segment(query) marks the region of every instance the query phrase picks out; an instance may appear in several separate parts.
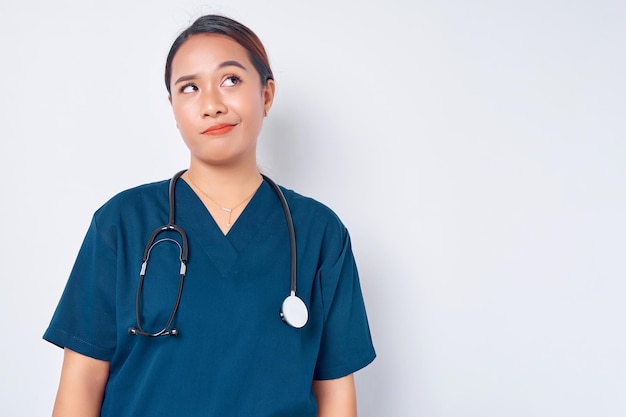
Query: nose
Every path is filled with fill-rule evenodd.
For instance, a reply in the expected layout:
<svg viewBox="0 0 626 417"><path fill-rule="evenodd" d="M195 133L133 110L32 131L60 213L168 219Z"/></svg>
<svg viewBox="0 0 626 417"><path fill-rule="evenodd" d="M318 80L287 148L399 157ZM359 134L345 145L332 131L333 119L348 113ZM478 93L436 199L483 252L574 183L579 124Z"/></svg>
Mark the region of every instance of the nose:
<svg viewBox="0 0 626 417"><path fill-rule="evenodd" d="M218 89L208 89L203 92L202 101L202 109L204 117L215 117L219 115L227 112L227 108L220 93Z"/></svg>

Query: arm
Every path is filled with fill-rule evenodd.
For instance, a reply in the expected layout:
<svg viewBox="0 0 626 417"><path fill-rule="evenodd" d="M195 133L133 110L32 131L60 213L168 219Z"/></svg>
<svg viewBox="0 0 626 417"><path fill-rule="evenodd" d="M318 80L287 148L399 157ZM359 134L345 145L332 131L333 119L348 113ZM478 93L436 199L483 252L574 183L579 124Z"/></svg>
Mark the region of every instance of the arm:
<svg viewBox="0 0 626 417"><path fill-rule="evenodd" d="M105 387L109 373L109 362L97 360L65 348L60 382L53 411L53 417L99 417Z"/></svg>
<svg viewBox="0 0 626 417"><path fill-rule="evenodd" d="M330 380L319 380L313 381L313 388L318 404L318 417L357 417L356 404L356 392L353 375L351 374L341 378Z"/></svg>

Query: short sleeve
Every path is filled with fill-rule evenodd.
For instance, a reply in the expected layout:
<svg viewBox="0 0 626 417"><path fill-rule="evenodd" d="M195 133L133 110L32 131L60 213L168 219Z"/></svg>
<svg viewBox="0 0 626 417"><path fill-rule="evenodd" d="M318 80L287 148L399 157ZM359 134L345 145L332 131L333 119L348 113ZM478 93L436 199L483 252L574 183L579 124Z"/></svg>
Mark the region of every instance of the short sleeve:
<svg viewBox="0 0 626 417"><path fill-rule="evenodd" d="M60 347L65 347L87 356L102 360L111 360L116 344L115 315L116 258L114 249L108 245L100 234L94 216L78 255L62 296L48 328L44 334L44 339Z"/></svg>
<svg viewBox="0 0 626 417"><path fill-rule="evenodd" d="M372 341L356 264L354 258L348 233L344 228L339 254L335 262L322 266L319 271L325 314L324 324L320 350L315 370L314 379L318 380L335 379L348 375L364 367L374 360L376 356Z"/></svg>

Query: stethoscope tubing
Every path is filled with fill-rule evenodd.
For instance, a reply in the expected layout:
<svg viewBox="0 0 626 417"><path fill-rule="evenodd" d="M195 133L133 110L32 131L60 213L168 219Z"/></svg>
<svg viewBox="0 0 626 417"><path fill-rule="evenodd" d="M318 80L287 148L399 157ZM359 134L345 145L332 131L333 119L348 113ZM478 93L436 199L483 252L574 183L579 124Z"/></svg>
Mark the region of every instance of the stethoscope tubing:
<svg viewBox="0 0 626 417"><path fill-rule="evenodd" d="M144 250L136 299L136 314L137 326L128 328L129 335L140 335L150 337L169 336L175 336L179 334L178 329L171 327L176 315L181 300L188 259L189 250L187 237L185 231L175 223L175 189L177 181L187 170L181 170L172 177L169 184L168 201L169 205L168 224L159 227L152 232ZM141 313L141 301L145 276L151 250L156 244L168 240L173 241L179 246L180 254L180 268L179 283L175 302L166 324L162 329L154 333L146 331L142 326ZM302 328L308 320L308 311L304 302L296 296L297 286L297 251L295 229L290 209L282 190L275 182L265 175L261 174L264 180L275 190L283 209L289 234L290 248L290 294L285 300L280 310L280 316L283 321L295 328ZM176 240L169 238L157 240L160 233L171 231L179 234L182 242L179 244Z"/></svg>
<svg viewBox="0 0 626 417"><path fill-rule="evenodd" d="M297 288L297 252L295 230L290 209L282 191L276 183L268 177L263 174L261 174L265 181L269 183L276 192L278 196L285 215L289 234L291 259L290 272L290 294L295 295Z"/></svg>

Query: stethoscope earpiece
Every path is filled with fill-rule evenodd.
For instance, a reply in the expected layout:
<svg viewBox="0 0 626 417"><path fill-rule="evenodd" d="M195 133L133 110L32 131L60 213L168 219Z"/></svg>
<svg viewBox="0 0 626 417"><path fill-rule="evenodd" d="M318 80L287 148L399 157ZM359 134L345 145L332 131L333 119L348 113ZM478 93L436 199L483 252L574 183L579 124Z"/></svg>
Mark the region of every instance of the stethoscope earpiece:
<svg viewBox="0 0 626 417"><path fill-rule="evenodd" d="M159 332L155 333L149 333L135 327L129 327L128 334L132 336L141 335L150 337L167 336L178 336L179 334L177 329L173 328L169 330L164 329Z"/></svg>

